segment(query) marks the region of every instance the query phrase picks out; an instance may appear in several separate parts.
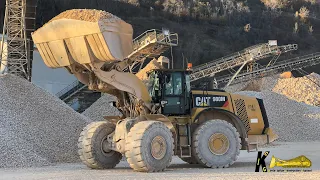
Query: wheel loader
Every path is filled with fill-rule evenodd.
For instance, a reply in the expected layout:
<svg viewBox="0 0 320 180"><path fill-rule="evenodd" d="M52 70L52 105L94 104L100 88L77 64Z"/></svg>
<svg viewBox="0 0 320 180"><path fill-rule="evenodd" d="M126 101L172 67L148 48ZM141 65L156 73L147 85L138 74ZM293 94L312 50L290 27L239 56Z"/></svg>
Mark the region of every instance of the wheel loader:
<svg viewBox="0 0 320 180"><path fill-rule="evenodd" d="M124 155L133 170L143 172L152 172L163 171L169 166L173 156L178 156L186 162L199 164L204 167L217 168L227 167L233 164L237 159L241 150L251 151L256 149L258 145L269 143L277 138L270 127L264 106L263 100L236 94L231 94L222 90L204 88L191 89L190 76L192 69L156 69L148 71L148 82L142 82L128 67L143 59L156 57L169 48L177 44L178 35L167 31L150 30L133 40L133 30L131 25L116 17L104 11L88 10L69 10L64 17L58 16L32 34L33 39L46 65L51 68L65 68L90 89L115 96L117 100L109 103L121 112L122 116L105 116L98 122L92 122L84 128L80 135L78 143L78 151L80 158L84 164L93 169L103 169L114 168L120 161ZM86 20L82 17L88 17L88 13L97 19Z"/></svg>

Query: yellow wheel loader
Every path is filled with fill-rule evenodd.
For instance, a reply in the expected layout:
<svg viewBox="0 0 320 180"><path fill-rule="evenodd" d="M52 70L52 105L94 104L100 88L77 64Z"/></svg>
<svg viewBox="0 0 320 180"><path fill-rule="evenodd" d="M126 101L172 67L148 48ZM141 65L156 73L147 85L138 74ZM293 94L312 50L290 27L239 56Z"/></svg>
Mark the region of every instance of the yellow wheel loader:
<svg viewBox="0 0 320 180"><path fill-rule="evenodd" d="M169 47L177 44L178 36L174 33L151 30L133 41L132 37L133 33L131 25L116 17L104 11L88 10L69 10L59 15L32 34L33 39L46 65L52 68L65 68L91 89L116 96L118 101L109 103L121 112L123 116L106 116L101 122L93 122L85 127L79 137L78 152L83 163L94 169L101 169L114 168L124 155L134 171L149 172L164 171L170 164L172 156L176 155L189 163L196 163L206 167L216 168L230 166L236 161L241 149L250 151L259 145L273 141L276 137L269 126L268 120L263 103L261 99L228 93L222 90L198 89L191 89L189 76L192 71L188 70L156 69L148 72L148 83L144 83L134 74L124 70L145 57L156 57Z"/></svg>

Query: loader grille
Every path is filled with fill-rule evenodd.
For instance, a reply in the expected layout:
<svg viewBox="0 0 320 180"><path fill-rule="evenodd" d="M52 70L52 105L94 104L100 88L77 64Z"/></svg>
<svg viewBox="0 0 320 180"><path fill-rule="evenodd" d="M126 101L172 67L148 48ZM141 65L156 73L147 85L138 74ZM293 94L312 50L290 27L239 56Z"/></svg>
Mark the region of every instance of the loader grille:
<svg viewBox="0 0 320 180"><path fill-rule="evenodd" d="M247 113L245 103L243 99L239 99L235 100L236 111L238 116L242 121L247 131L247 132L251 130L250 126Z"/></svg>

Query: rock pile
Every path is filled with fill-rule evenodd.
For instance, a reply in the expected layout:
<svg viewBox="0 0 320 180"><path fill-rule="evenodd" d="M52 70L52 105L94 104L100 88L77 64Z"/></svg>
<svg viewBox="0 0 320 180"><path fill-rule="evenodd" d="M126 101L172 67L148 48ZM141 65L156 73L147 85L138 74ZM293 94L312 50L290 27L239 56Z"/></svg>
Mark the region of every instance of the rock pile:
<svg viewBox="0 0 320 180"><path fill-rule="evenodd" d="M75 162L79 161L77 153L77 141L80 133L83 127L90 123L90 119L76 112L61 100L31 83L14 75L7 74L0 77L0 118L0 167L23 167L38 166L61 162Z"/></svg>
<svg viewBox="0 0 320 180"><path fill-rule="evenodd" d="M110 100L111 101L114 101L116 98L110 95L106 94L105 94L100 98L87 109L82 113L84 115L91 119L93 121L101 121L103 120L103 116L117 116L122 114L116 109L116 108L109 105Z"/></svg>
<svg viewBox="0 0 320 180"><path fill-rule="evenodd" d="M274 86L273 91L278 93L284 95L290 99L294 100L298 102L303 102L307 104L316 106L320 106L320 75L316 74L317 73L313 73L311 74L303 77L297 78L293 78L279 79L276 85Z"/></svg>
<svg viewBox="0 0 320 180"><path fill-rule="evenodd" d="M230 92L247 91L255 91L259 92L263 90L272 90L272 88L276 85L278 78L279 80L279 75L272 75L274 76L260 78L256 79L253 80L248 82L244 82L237 84L232 85L226 88L226 91Z"/></svg>
<svg viewBox="0 0 320 180"><path fill-rule="evenodd" d="M61 13L49 21L49 22L60 19L69 19L80 20L90 22L96 22L103 19L109 20L112 19L116 20L115 19L119 20L120 18L112 14L101 10L89 9L71 9L73 10L68 10Z"/></svg>
<svg viewBox="0 0 320 180"><path fill-rule="evenodd" d="M0 141L1 139L0 146L1 153L0 157L1 159L0 164L0 168L7 167L22 167L37 166L50 165L51 163L46 158L41 156L37 154L38 148L34 146L35 145L29 143L24 139L16 135L16 134L18 134L13 132L7 128L3 127L3 122L1 122L0 129Z"/></svg>
<svg viewBox="0 0 320 180"><path fill-rule="evenodd" d="M296 77L291 77L289 73L285 74L277 75L270 77L266 77L258 79L248 82L241 83L230 86L225 90L229 92L248 91L254 91L259 92L265 90L269 90L285 96L290 99L300 102L315 106L320 106L320 74L312 73L306 76L302 77L294 78Z"/></svg>

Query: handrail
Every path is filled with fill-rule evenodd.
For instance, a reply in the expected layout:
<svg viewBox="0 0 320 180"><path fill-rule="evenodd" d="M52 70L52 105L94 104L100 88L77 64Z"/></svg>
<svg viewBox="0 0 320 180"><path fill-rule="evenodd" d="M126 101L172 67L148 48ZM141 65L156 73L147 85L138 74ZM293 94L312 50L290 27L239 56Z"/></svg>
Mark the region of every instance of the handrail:
<svg viewBox="0 0 320 180"><path fill-rule="evenodd" d="M176 46L178 45L178 35L175 33L171 33L168 35L163 35L165 34L158 32L160 31L152 30L154 31L150 30L139 36L139 39L135 38L135 39L133 42L133 49L134 51L138 49L147 43L148 43L151 42L162 42ZM147 42L146 41L147 38L149 38L149 41Z"/></svg>
<svg viewBox="0 0 320 180"><path fill-rule="evenodd" d="M146 31L141 34L135 38L134 39L133 41L137 41L135 40L140 39L140 37L144 36L146 33L147 35L147 33L152 31L153 32L158 30L155 29L150 29Z"/></svg>
<svg viewBox="0 0 320 180"><path fill-rule="evenodd" d="M78 86L82 86L84 85L77 80L73 82L57 93L56 92L56 96L60 98L66 95L69 91Z"/></svg>

